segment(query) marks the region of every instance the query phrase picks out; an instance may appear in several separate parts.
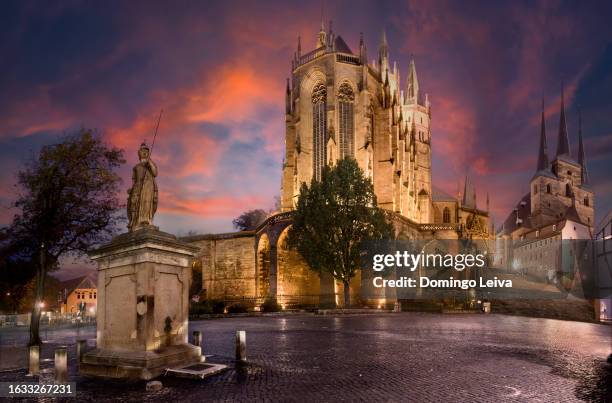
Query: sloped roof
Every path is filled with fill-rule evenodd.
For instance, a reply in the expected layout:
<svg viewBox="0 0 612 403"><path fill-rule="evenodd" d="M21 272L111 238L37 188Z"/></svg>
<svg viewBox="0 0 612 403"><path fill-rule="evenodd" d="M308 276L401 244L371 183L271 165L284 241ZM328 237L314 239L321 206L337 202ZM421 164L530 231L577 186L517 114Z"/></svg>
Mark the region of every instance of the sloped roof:
<svg viewBox="0 0 612 403"><path fill-rule="evenodd" d="M75 290L81 288L81 289L92 288L97 288L96 281L91 277L87 275L83 276L64 281L60 283L61 291L65 290L67 295L71 293Z"/></svg>
<svg viewBox="0 0 612 403"><path fill-rule="evenodd" d="M437 187L433 186L432 187L432 200L440 202L444 201L455 202L458 200L456 198Z"/></svg>
<svg viewBox="0 0 612 403"><path fill-rule="evenodd" d="M558 179L558 177L551 172L550 168L546 168L536 172L532 178L532 180L539 176L550 177L548 178L554 179Z"/></svg>
<svg viewBox="0 0 612 403"><path fill-rule="evenodd" d="M341 36L337 36L334 41L334 46L336 51L344 53L353 54L353 53Z"/></svg>
<svg viewBox="0 0 612 403"><path fill-rule="evenodd" d="M572 164L578 166L580 166L580 164L574 159L569 155L565 154L561 154L556 157L556 159Z"/></svg>
<svg viewBox="0 0 612 403"><path fill-rule="evenodd" d="M565 213L565 219L568 220L572 221L579 224L588 225L589 224L584 223L577 211L576 206L574 201L571 206L568 207Z"/></svg>
<svg viewBox="0 0 612 403"><path fill-rule="evenodd" d="M531 194L530 192L524 195L519 201L516 205L514 210L510 213L503 223L503 227L501 229L502 235L508 235L515 231L519 226L516 221L517 221L517 213L519 218L522 222L520 227L527 228L531 227L530 217L531 213L531 202L530 198Z"/></svg>

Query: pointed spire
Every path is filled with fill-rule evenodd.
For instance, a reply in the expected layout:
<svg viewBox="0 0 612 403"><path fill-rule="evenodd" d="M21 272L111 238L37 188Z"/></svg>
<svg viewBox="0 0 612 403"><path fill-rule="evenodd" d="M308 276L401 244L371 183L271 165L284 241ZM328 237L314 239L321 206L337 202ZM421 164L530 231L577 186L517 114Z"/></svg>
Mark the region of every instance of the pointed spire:
<svg viewBox="0 0 612 403"><path fill-rule="evenodd" d="M382 35L381 43L379 47L379 63L380 71L381 71L386 68L388 68L388 45L387 41L386 32L384 29Z"/></svg>
<svg viewBox="0 0 612 403"><path fill-rule="evenodd" d="M407 81L406 88L406 95L407 103L418 103L418 99L419 87L418 81L414 59L411 59Z"/></svg>
<svg viewBox="0 0 612 403"><path fill-rule="evenodd" d="M461 203L461 199L460 184L460 180L458 180L457 185L456 192L457 200L459 201L459 205Z"/></svg>
<svg viewBox="0 0 612 403"><path fill-rule="evenodd" d="M327 42L326 41L326 34L323 17L321 20L321 26L320 30L318 34L318 43L317 48L326 47Z"/></svg>
<svg viewBox="0 0 612 403"><path fill-rule="evenodd" d="M490 207L490 203L489 194L487 191L486 196L486 211L489 212Z"/></svg>
<svg viewBox="0 0 612 403"><path fill-rule="evenodd" d="M464 185L464 189L462 201L461 205L470 208L476 208L475 194L475 189L472 185L468 175L466 175Z"/></svg>
<svg viewBox="0 0 612 403"><path fill-rule="evenodd" d="M361 63L363 64L367 63L367 59L364 58L364 45L363 32L360 32L359 49L359 54Z"/></svg>
<svg viewBox="0 0 612 403"><path fill-rule="evenodd" d="M299 35L298 36L297 49L297 53L298 59L301 55L301 36Z"/></svg>
<svg viewBox="0 0 612 403"><path fill-rule="evenodd" d="M579 125L578 129L579 135L579 150L578 161L581 167L581 181L582 185L589 184L589 177L587 168L586 164L586 160L583 141L582 130L582 118L581 111L579 108Z"/></svg>
<svg viewBox="0 0 612 403"><path fill-rule="evenodd" d="M538 160L536 172L542 171L548 169L549 165L548 156L546 135L545 122L544 103L544 99L542 99L541 127L540 140L539 150L538 155Z"/></svg>
<svg viewBox="0 0 612 403"><path fill-rule="evenodd" d="M570 147L565 114L564 99L564 91L562 87L560 118L557 148L556 156L565 155L571 157Z"/></svg>

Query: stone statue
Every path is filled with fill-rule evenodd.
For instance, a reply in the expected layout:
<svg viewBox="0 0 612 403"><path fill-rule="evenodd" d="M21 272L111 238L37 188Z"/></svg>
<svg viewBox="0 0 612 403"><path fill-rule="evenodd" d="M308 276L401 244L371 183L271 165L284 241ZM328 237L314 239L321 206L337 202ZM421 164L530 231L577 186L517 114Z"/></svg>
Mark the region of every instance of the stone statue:
<svg viewBox="0 0 612 403"><path fill-rule="evenodd" d="M130 232L142 226L152 225L153 218L157 208L158 200L158 190L155 178L158 172L157 167L154 162L150 159L150 149L144 142L138 151L139 163L134 166L132 177L132 186L128 191L128 203L127 207L128 219L128 228Z"/></svg>

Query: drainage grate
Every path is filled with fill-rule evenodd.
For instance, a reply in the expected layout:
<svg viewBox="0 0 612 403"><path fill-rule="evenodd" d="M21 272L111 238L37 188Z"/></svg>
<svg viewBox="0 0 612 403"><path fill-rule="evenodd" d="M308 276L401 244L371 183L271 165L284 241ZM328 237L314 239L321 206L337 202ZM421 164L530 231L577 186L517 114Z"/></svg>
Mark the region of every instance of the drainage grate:
<svg viewBox="0 0 612 403"><path fill-rule="evenodd" d="M170 368L166 369L165 376L174 376L187 378L200 379L216 374L228 368L226 365L218 364L206 363L208 364L200 363L192 364L182 367L174 368Z"/></svg>

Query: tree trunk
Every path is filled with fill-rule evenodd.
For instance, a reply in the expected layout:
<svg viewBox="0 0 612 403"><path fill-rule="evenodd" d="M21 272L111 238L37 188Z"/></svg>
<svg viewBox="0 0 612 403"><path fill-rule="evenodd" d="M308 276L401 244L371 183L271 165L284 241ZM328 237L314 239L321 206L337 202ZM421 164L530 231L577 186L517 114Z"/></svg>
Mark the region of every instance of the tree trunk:
<svg viewBox="0 0 612 403"><path fill-rule="evenodd" d="M32 310L30 328L30 339L28 345L30 346L43 344L39 334L41 310L41 303L43 300L44 282L46 274L46 251L43 243L40 250L39 262L36 279L36 286L34 304Z"/></svg>
<svg viewBox="0 0 612 403"><path fill-rule="evenodd" d="M345 308L349 308L350 306L350 292L349 281L345 281L347 280L343 281L344 301L344 306Z"/></svg>

